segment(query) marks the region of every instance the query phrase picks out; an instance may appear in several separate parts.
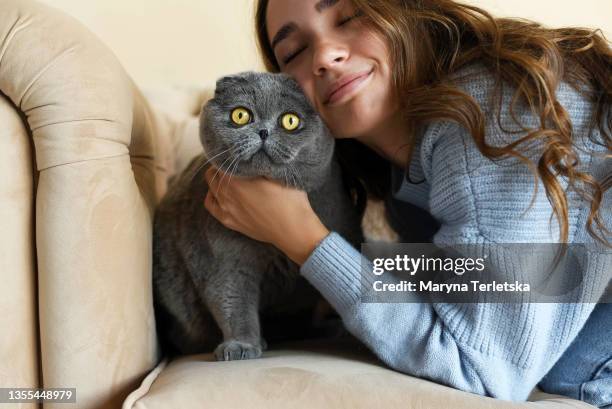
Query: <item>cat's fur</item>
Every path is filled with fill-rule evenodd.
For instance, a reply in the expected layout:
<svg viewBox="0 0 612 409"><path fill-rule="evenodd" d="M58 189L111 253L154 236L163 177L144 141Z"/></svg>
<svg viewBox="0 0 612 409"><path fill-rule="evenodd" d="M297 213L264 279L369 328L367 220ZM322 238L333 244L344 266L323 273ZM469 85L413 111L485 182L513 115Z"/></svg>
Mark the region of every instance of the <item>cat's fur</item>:
<svg viewBox="0 0 612 409"><path fill-rule="evenodd" d="M200 118L200 138L208 158L202 155L194 159L185 171L174 180L156 212L154 227L154 268L153 277L156 318L162 344L171 353L187 354L214 350L216 359L225 360L257 358L265 347L260 328L260 312L298 303L295 288L307 282L299 276L299 267L272 245L253 240L223 226L202 205L208 189L203 175L210 163L236 176L262 175L306 191L313 209L328 228L339 232L356 246L362 241L359 212L353 204L342 179L339 166L334 157L334 140L295 82L286 75L249 72L222 78L217 81L214 98L204 105ZM254 114L253 122L239 128L231 122L230 115L232 109L239 106L246 107ZM287 132L279 124L279 117L286 112L299 113L302 125L297 131ZM268 129L269 135L265 141L259 135L261 129Z"/></svg>

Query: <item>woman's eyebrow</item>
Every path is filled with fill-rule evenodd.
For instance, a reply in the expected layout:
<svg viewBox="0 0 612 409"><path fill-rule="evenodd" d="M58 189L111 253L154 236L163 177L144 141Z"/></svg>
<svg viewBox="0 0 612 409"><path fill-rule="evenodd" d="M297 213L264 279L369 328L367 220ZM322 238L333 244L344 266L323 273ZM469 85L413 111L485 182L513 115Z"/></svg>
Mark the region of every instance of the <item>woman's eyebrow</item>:
<svg viewBox="0 0 612 409"><path fill-rule="evenodd" d="M297 30L297 25L293 22L289 22L281 27L272 39L271 46L273 50L278 43L285 39L291 34ZM329 8L337 4L340 0L320 0L314 6L316 11L320 13Z"/></svg>
<svg viewBox="0 0 612 409"><path fill-rule="evenodd" d="M297 30L297 25L293 22L289 22L281 27L278 31L273 38L271 45L272 49L274 49L278 43L282 41L287 38L290 34Z"/></svg>
<svg viewBox="0 0 612 409"><path fill-rule="evenodd" d="M338 3L339 0L321 0L315 4L315 7L316 11L320 13L326 9L331 7Z"/></svg>

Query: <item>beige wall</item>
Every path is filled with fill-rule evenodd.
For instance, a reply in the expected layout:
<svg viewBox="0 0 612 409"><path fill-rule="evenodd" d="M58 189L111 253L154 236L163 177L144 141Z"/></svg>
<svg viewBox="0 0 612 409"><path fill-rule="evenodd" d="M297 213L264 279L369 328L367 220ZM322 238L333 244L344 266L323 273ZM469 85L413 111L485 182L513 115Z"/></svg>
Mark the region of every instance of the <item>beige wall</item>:
<svg viewBox="0 0 612 409"><path fill-rule="evenodd" d="M144 86L158 86L170 84L188 85L209 83L221 75L259 67L252 25L253 0L42 0L75 16L101 37L113 50L138 83ZM582 0L578 2L567 0L469 0L474 4L481 6L497 15L515 16L537 20L552 26L575 25L602 28L612 39L612 0Z"/></svg>
<svg viewBox="0 0 612 409"><path fill-rule="evenodd" d="M579 1L567 0L466 0L466 2L482 7L498 16L508 16L525 18L538 21L550 26L580 26L600 28L608 33L612 34L612 0L583 0Z"/></svg>
<svg viewBox="0 0 612 409"><path fill-rule="evenodd" d="M252 11L252 0L42 0L45 2L70 13L101 37L114 51L128 71L138 83L144 86L170 84L197 84L209 82L224 74L250 69L257 66L258 58L253 34Z"/></svg>

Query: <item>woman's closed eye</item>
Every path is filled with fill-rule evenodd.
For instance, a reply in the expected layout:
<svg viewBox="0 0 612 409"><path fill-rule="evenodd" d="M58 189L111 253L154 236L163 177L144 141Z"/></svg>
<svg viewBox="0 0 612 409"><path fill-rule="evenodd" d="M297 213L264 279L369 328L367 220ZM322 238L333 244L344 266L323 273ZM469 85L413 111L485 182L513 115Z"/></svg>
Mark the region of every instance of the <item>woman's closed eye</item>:
<svg viewBox="0 0 612 409"><path fill-rule="evenodd" d="M359 10L354 13L354 14L341 18L339 22L335 25L338 27L342 27L351 21L359 17L363 16L363 11ZM288 64L297 57L300 53L304 51L307 47L305 44L304 46L300 47L295 51L290 53L282 60L284 65Z"/></svg>
<svg viewBox="0 0 612 409"><path fill-rule="evenodd" d="M292 52L284 58L283 59L283 64L287 65L289 63L303 51L308 47L306 46L301 46L303 47L299 47L296 51Z"/></svg>
<svg viewBox="0 0 612 409"><path fill-rule="evenodd" d="M342 26L356 18L363 16L363 12L360 10L358 10L353 14L343 18L339 21L337 25L340 26Z"/></svg>

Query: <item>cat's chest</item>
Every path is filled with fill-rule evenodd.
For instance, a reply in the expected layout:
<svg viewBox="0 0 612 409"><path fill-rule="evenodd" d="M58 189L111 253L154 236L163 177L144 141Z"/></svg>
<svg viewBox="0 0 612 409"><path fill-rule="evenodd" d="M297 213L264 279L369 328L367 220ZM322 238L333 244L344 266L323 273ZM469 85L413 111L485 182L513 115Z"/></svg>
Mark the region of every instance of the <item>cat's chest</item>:
<svg viewBox="0 0 612 409"><path fill-rule="evenodd" d="M243 238L240 243L226 244L223 251L216 252L214 256L216 265L210 273L215 276L220 273L226 276L233 275L239 276L241 280L249 280L258 286L262 305L267 306L272 305L294 290L299 276L299 266L293 262L275 247L270 245Z"/></svg>
<svg viewBox="0 0 612 409"><path fill-rule="evenodd" d="M299 275L299 267L273 245L256 241L224 227L218 223L213 223L207 225L206 233L211 251L210 255L219 267L231 265L235 269L243 271L249 271L258 276L273 278L291 277Z"/></svg>

